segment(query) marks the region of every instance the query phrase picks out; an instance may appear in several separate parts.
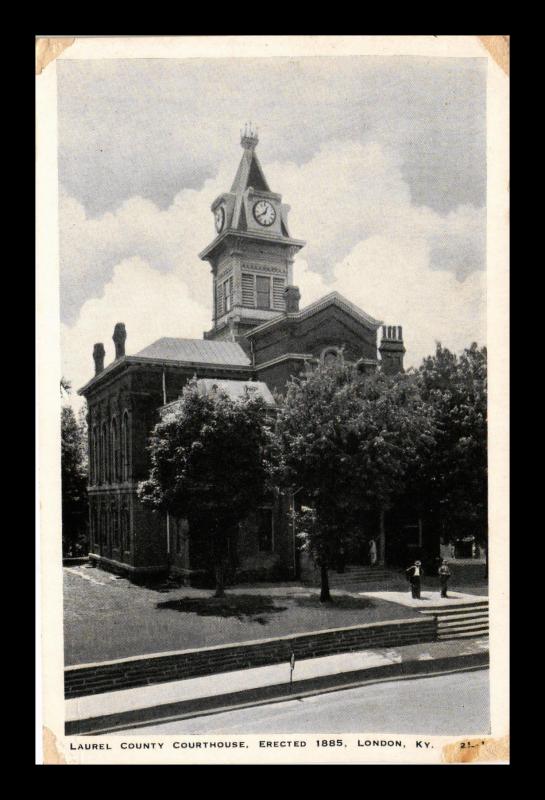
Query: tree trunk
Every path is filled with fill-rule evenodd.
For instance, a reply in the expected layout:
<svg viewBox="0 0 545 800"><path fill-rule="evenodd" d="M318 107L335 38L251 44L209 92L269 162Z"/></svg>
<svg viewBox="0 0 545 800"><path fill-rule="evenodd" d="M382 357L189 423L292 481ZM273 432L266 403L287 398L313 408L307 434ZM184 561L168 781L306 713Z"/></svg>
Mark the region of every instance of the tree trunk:
<svg viewBox="0 0 545 800"><path fill-rule="evenodd" d="M385 510L381 506L379 514L379 562L380 566L384 566L385 564L386 533L385 532Z"/></svg>
<svg viewBox="0 0 545 800"><path fill-rule="evenodd" d="M320 569L321 573L321 585L320 602L330 602L331 598L329 586L328 573L328 567L325 565L321 565Z"/></svg>

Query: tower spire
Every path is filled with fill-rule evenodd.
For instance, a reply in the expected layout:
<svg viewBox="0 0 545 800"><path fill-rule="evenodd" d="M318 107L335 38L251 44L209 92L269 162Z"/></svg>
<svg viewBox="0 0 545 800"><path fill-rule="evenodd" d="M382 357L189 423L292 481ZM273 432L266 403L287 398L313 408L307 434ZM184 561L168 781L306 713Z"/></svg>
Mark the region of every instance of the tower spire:
<svg viewBox="0 0 545 800"><path fill-rule="evenodd" d="M258 131L257 127L253 127L251 120L249 123L245 123L244 129L241 130L241 145L245 150L249 150L253 151L256 147L259 141L258 136Z"/></svg>

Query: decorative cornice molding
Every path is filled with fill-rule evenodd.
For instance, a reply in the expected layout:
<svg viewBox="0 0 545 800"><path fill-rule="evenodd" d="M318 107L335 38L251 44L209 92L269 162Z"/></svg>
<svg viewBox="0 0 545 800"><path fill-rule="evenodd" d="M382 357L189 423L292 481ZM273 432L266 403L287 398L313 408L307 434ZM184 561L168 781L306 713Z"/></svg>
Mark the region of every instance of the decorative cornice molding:
<svg viewBox="0 0 545 800"><path fill-rule="evenodd" d="M103 377L113 378L116 372L123 367L146 366L158 366L182 368L197 369L208 369L216 371L243 372L251 372L252 368L251 365L242 365L218 364L210 362L185 361L181 361L170 359L160 359L148 357L134 356L126 356L112 363L78 390L78 395L83 395L91 389L96 387L100 384Z"/></svg>
<svg viewBox="0 0 545 800"><path fill-rule="evenodd" d="M298 250L305 246L305 241L282 236L278 234L268 234L262 231L256 231L248 232L229 229L226 229L213 240L213 242L197 255L202 260L207 260L212 252L229 237L236 237L238 241L257 240L261 242L266 242L278 244L289 247L294 247ZM241 245L237 243L237 248Z"/></svg>

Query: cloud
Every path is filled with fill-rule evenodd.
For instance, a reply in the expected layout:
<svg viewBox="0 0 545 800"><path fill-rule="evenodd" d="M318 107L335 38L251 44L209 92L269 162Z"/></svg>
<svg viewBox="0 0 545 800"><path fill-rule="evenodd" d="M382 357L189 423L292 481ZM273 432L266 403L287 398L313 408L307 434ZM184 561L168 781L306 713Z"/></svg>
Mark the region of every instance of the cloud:
<svg viewBox="0 0 545 800"><path fill-rule="evenodd" d="M333 141L321 147L314 157L299 167L292 163L275 163L267 166L266 172L271 185L281 187L290 206L290 229L293 235L307 240L304 256L313 270L325 275L331 275L335 264L342 260L358 243L375 235L380 235L410 244L425 239L430 243L430 267L453 270L465 275L477 269L483 269L485 253L484 236L485 223L484 210L470 205L459 206L455 211L442 215L425 206L413 204L409 187L403 176L403 164L398 152L378 142Z"/></svg>
<svg viewBox="0 0 545 800"><path fill-rule="evenodd" d="M402 325L406 350L405 366L418 366L423 357L434 352L436 340L457 352L475 341L482 345L486 338L486 277L484 271L476 271L460 282L452 272L430 269L430 246L427 238L397 239L376 235L358 244L342 262L336 265L333 288L386 324Z"/></svg>
<svg viewBox="0 0 545 800"><path fill-rule="evenodd" d="M105 286L102 297L87 300L83 305L75 325L61 325L61 347L63 362L63 374L71 381L74 392L85 384L94 374L94 366L92 358L93 344L103 341L106 351L105 365L113 361L115 349L111 338L116 322L124 322L127 330L126 351L130 356L162 336L202 338L203 331L210 327L210 316L209 309L192 298L184 281L174 273L162 274L140 257L136 256L125 260L115 266L112 277Z"/></svg>
<svg viewBox="0 0 545 800"><path fill-rule="evenodd" d="M165 209L182 187L198 189L233 152L236 161L236 142L241 125L252 119L260 128L263 159L269 161L305 163L326 142L351 138L366 142L378 141L399 153L403 161L403 172L415 201L445 213L463 203L483 204L486 191L486 58L438 58L358 56L266 58L266 47L262 58L61 60L57 63L60 182L94 215L114 209L128 197L143 196Z"/></svg>
<svg viewBox="0 0 545 800"><path fill-rule="evenodd" d="M207 180L199 191L188 189L181 190L167 209L161 209L150 200L137 196L127 199L113 212L108 212L98 217L89 216L81 203L71 196L61 186L59 215L60 221L61 283L62 315L64 320L71 323L76 319L82 304L90 297L100 297L105 284L111 279L115 265L127 258L137 256L147 261L159 272L175 272L182 276L193 297L201 302L210 302L211 290L208 265L198 259L198 252L212 239L213 231L210 204L218 194L231 184L233 175L225 169L212 180Z"/></svg>
<svg viewBox="0 0 545 800"><path fill-rule="evenodd" d="M458 351L474 340L485 342L485 209L464 205L444 215L427 207L414 205L402 171L402 163L396 152L376 142L365 144L347 141L329 143L300 168L293 164L273 164L268 167L267 174L273 186L285 187L286 198L292 207L290 214L290 232L307 240L304 257L296 262L295 274L305 305L327 291L337 290L369 313L389 324L404 325L407 352L406 365L417 365L423 357L433 351L437 340Z"/></svg>
<svg viewBox="0 0 545 800"><path fill-rule="evenodd" d="M408 364L415 364L440 341L457 350L475 340L485 343L485 210L465 204L446 214L415 204L403 175L403 162L396 151L378 142L363 143L345 140L326 143L304 165L281 161L262 165L272 188L291 206L289 221L291 235L308 241L294 265L294 280L301 288L302 306L335 289L385 323L404 325ZM231 165L197 189L182 189L166 210L139 196L129 198L114 211L91 218L81 204L64 191L61 197L61 277L66 323L63 328L64 374L76 385L82 385L92 374L91 351L95 341L110 341L116 321L125 321L128 331L127 352L134 352L160 336L200 337L211 324L212 283L209 266L198 259L198 253L215 236L210 205L216 196L231 187Z"/></svg>

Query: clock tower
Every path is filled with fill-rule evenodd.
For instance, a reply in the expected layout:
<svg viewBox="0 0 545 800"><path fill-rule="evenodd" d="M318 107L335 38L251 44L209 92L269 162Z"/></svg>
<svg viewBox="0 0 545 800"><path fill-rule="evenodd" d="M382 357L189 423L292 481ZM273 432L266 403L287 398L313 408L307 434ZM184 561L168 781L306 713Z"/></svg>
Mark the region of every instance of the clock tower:
<svg viewBox="0 0 545 800"><path fill-rule="evenodd" d="M201 259L210 263L213 277L213 326L204 338L236 341L253 328L285 312L285 290L293 281L293 259L306 242L290 237L287 220L289 207L282 202L282 196L271 191L255 152L258 141L257 130L249 124L241 133L242 158L230 191L216 198L211 207L216 234L212 243L199 254Z"/></svg>

